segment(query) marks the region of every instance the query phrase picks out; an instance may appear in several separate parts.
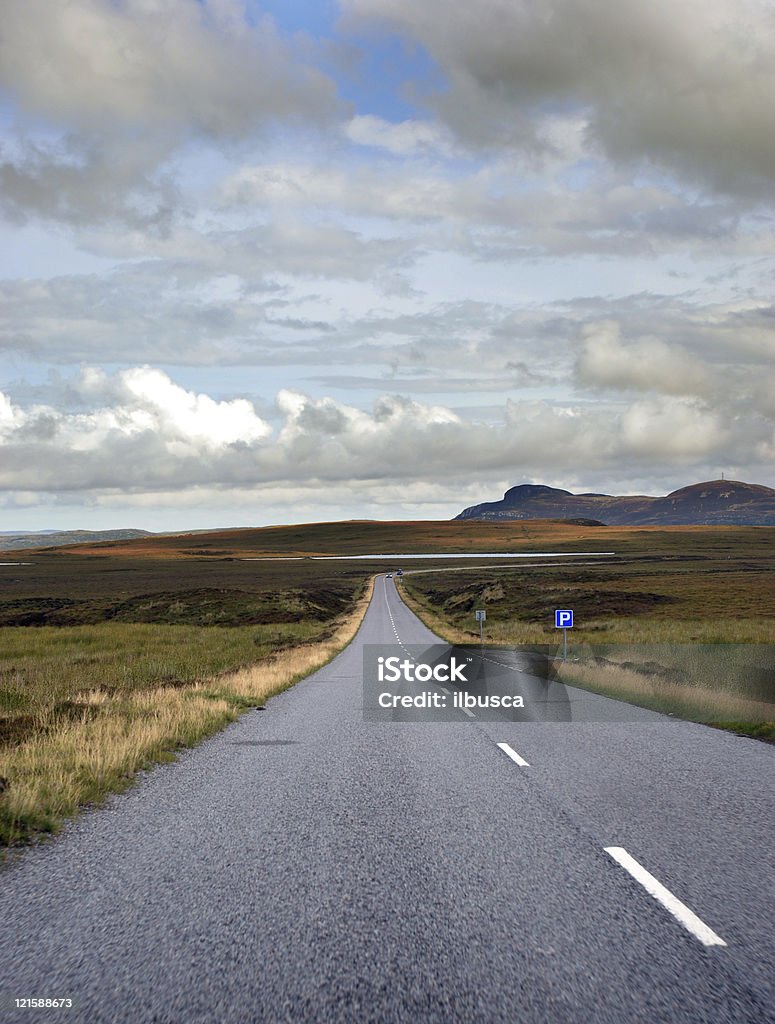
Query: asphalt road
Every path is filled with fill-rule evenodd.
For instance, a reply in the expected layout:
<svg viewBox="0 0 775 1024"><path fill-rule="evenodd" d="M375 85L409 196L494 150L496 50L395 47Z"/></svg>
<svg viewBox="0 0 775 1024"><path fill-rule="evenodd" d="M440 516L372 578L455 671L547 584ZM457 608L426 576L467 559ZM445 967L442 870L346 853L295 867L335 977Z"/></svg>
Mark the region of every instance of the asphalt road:
<svg viewBox="0 0 775 1024"><path fill-rule="evenodd" d="M460 715L460 721L364 721L361 644L438 642L399 599L393 582L380 577L358 637L334 662L195 749L143 776L133 789L70 824L59 838L34 848L0 872L0 983L6 1020L102 1022L481 1022L593 1024L773 1022L773 770L775 747L610 703L608 721L492 722ZM657 899L606 850L628 854L665 888ZM72 998L72 1009L13 1010L9 998ZM568 698L581 719L589 696L569 689ZM680 923L670 896L697 916Z"/></svg>

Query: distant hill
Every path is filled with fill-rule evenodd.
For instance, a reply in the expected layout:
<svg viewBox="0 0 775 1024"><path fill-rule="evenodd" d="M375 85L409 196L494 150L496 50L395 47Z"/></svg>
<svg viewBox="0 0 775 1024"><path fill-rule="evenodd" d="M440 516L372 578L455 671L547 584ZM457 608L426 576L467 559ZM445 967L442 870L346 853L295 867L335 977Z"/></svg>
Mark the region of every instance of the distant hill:
<svg viewBox="0 0 775 1024"><path fill-rule="evenodd" d="M775 525L775 488L728 480L716 480L683 487L663 497L633 496L616 496L594 493L573 494L569 491L543 485L525 484L513 487L506 491L502 500L468 507L455 518L461 520L581 519L596 520L605 525L643 526L682 525Z"/></svg>
<svg viewBox="0 0 775 1024"><path fill-rule="evenodd" d="M130 529L117 530L93 531L84 530L64 531L42 531L38 533L27 532L19 533L0 533L0 550L5 551L28 548L63 546L67 545L108 541L127 540L153 536L149 531Z"/></svg>

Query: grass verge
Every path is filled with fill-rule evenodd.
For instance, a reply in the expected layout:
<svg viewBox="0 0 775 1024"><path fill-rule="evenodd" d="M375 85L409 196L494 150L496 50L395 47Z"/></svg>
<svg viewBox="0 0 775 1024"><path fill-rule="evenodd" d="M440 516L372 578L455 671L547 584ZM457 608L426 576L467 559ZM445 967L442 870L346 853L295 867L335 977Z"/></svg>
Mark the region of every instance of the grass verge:
<svg viewBox="0 0 775 1024"><path fill-rule="evenodd" d="M575 630L571 639L571 660L557 663L559 681L643 707L775 743L775 692L773 688L772 622L764 619L681 620L673 621L623 616L589 623L586 630ZM413 585L405 576L401 594L407 605L434 632L449 643L469 644L479 638L476 630L464 628L454 602L451 608L433 602L436 595ZM488 623L486 642L497 644L558 644L558 632L537 623L509 619Z"/></svg>
<svg viewBox="0 0 775 1024"><path fill-rule="evenodd" d="M76 692L64 707L57 704L43 712L27 734L0 747L0 845L18 844L40 834L57 831L65 817L128 786L136 772L155 763L173 759L176 749L194 744L238 717L245 709L263 705L267 698L284 690L331 660L352 640L364 616L373 588L373 581L364 588L352 608L333 622L321 637L270 653L255 663L208 678L168 680L167 685L102 686ZM229 630L211 634L221 643ZM188 670L195 672L196 659L192 659Z"/></svg>
<svg viewBox="0 0 775 1024"><path fill-rule="evenodd" d="M770 701L753 699L745 694L727 691L718 687L694 680L672 680L668 677L671 670L666 658L661 672L653 673L653 662L649 664L650 672L644 672L642 667L626 667L620 664L601 663L595 659L588 662L570 661L558 664L557 678L562 682L656 711L775 743L775 705Z"/></svg>

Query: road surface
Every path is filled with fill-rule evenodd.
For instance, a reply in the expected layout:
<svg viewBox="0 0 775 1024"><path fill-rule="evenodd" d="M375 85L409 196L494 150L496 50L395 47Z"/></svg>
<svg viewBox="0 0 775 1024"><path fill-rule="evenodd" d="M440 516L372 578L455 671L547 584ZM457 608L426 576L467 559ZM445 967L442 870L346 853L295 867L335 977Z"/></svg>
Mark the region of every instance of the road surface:
<svg viewBox="0 0 775 1024"><path fill-rule="evenodd" d="M180 758L145 774L133 789L70 824L59 838L29 850L0 873L0 968L5 1020L108 1022L477 1022L589 1024L768 1022L773 1016L773 746L627 708L626 722L613 701L609 722L486 722L465 717L449 722L366 722L362 707L362 644L438 641L399 599L394 580L378 577L372 602L355 641L328 666ZM70 997L71 1009L13 1010L9 999ZM569 690L571 703L589 698Z"/></svg>

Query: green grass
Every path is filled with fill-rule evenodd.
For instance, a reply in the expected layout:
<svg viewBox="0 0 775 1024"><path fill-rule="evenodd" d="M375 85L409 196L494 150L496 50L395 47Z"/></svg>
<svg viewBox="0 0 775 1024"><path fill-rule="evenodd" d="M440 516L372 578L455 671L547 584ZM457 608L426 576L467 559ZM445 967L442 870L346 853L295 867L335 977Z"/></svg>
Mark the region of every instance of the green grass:
<svg viewBox="0 0 775 1024"><path fill-rule="evenodd" d="M118 695L159 686L181 687L255 662L280 649L309 640L322 632L320 624L310 622L230 628L206 628L109 622L89 626L67 627L0 627L0 739L17 741L36 729L47 728L55 718L79 713L79 695L87 691Z"/></svg>
<svg viewBox="0 0 775 1024"><path fill-rule="evenodd" d="M473 611L483 607L487 613L485 638L488 643L560 645L561 634L553 625L554 608L574 608L577 626L569 632L570 660L558 670L563 681L635 704L764 739L773 739L775 710L775 532L765 527L746 535L738 531L683 531L680 554L666 552L679 532L632 531L615 547L629 546L626 559L598 564L408 572L402 582L408 602L433 630L450 642L468 643L479 637Z"/></svg>
<svg viewBox="0 0 775 1024"><path fill-rule="evenodd" d="M775 743L775 722L767 722L758 724L747 722L723 721L721 722L710 722L709 724L724 730L734 732L739 735L743 735L768 742Z"/></svg>
<svg viewBox="0 0 775 1024"><path fill-rule="evenodd" d="M29 567L5 567L0 616L0 845L14 844L59 827L63 819L85 805L128 785L137 769L170 758L179 747L193 744L326 662L350 638L352 625L362 613L366 574L337 567L292 563L261 564L88 557L39 557L36 552Z"/></svg>
<svg viewBox="0 0 775 1024"><path fill-rule="evenodd" d="M573 636L576 642L666 642L775 643L775 551L739 552L734 556L716 557L700 544L702 551L679 559L655 555L602 562L594 565L573 564L522 567L408 572L403 586L424 611L438 616L449 631L469 637L478 632L473 615L477 607L487 610L486 636L495 643L547 643L558 637L553 622L554 608L574 608L576 620Z"/></svg>
<svg viewBox="0 0 775 1024"><path fill-rule="evenodd" d="M17 726L0 745L0 844L15 845L41 833L56 831L64 818L128 785L138 769L172 758L177 748L195 743L325 664L353 638L370 596L364 582L353 589L348 610L326 624L300 623L280 627L230 629L108 623L97 627L15 628L9 653L9 684L2 692L4 721Z"/></svg>

